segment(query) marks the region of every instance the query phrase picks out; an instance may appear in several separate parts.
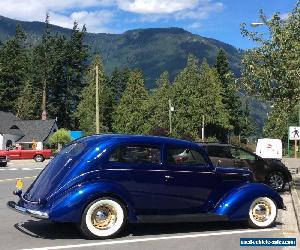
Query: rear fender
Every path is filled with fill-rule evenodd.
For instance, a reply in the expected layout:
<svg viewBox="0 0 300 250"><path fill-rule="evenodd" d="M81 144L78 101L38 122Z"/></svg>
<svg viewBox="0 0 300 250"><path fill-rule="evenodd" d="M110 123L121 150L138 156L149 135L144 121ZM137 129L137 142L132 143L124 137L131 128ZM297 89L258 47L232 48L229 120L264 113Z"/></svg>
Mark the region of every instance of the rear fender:
<svg viewBox="0 0 300 250"><path fill-rule="evenodd" d="M48 211L49 211L49 219L53 221L60 222L70 222L79 223L81 219L82 214L87 205L94 200L103 197L110 197L120 200L127 209L128 220L131 222L136 222L137 219L135 215L134 207L130 199L128 192L123 188L115 184L108 182L102 181L100 182L92 182L79 184L72 188L67 190L62 194L57 195L51 199L52 201Z"/></svg>
<svg viewBox="0 0 300 250"><path fill-rule="evenodd" d="M222 198L217 204L213 211L213 213L224 216L226 216L231 220L244 220L248 219L249 210L252 202L256 199L260 197L267 197L273 200L276 204L278 209L283 209L284 207L283 201L279 194L268 186L263 184L255 183L249 183L251 184L246 184L234 190Z"/></svg>

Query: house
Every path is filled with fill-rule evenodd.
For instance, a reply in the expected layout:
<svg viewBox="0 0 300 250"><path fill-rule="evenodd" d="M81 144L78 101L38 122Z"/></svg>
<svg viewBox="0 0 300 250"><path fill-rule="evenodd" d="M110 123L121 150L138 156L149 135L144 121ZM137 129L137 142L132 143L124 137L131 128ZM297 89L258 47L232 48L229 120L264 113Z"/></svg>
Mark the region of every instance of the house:
<svg viewBox="0 0 300 250"><path fill-rule="evenodd" d="M0 149L5 149L18 144L22 145L22 147L26 149L30 149L35 142L37 149L43 149L44 145L48 143L48 140L51 135L57 131L58 127L55 119L41 120L22 120L17 117L11 113L7 112L0 111Z"/></svg>

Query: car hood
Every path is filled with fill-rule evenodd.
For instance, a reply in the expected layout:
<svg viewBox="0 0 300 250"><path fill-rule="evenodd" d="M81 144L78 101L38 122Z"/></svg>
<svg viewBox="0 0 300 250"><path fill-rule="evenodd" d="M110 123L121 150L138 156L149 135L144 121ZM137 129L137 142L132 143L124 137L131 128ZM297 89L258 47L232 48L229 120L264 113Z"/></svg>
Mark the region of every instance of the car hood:
<svg viewBox="0 0 300 250"><path fill-rule="evenodd" d="M90 142L85 140L83 141L78 141L69 145L70 149L65 148L53 159L50 162L32 184L23 196L24 199L33 202L46 202L57 193L60 193L73 186L87 177L87 173L93 172L97 166L96 162L98 161L105 147L101 145L101 141Z"/></svg>

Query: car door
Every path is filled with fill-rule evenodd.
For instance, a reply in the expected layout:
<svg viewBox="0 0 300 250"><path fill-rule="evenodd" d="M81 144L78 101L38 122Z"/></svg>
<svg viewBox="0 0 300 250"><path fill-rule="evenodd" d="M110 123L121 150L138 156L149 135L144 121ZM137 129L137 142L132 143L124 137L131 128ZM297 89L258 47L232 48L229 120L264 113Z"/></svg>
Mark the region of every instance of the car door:
<svg viewBox="0 0 300 250"><path fill-rule="evenodd" d="M232 156L229 146L225 145L208 145L206 146L205 147L207 152L212 162L215 166L228 167L234 167L235 162L233 161L235 160Z"/></svg>
<svg viewBox="0 0 300 250"><path fill-rule="evenodd" d="M168 174L162 163L162 144L140 143L141 142L133 143L123 143L117 146L112 150L105 168L104 169L105 179L108 179L122 186L122 188L128 192L138 215L149 215L158 213L160 206L163 206L166 201L165 196L165 176Z"/></svg>
<svg viewBox="0 0 300 250"><path fill-rule="evenodd" d="M219 181L219 177L215 172L213 167L201 150L184 146L170 145L166 145L165 152L166 156L164 164L168 171L168 175L165 175L165 192L167 203L166 201L161 209L169 210L172 214L183 213L188 214L205 212L207 207L208 198L215 188Z"/></svg>
<svg viewBox="0 0 300 250"><path fill-rule="evenodd" d="M235 162L235 167L240 168L245 168L249 169L253 172L253 176L256 181L264 181L265 179L266 172L265 168L265 164L263 160L262 160L254 154L247 151L243 149L235 147L231 147L230 150Z"/></svg>
<svg viewBox="0 0 300 250"><path fill-rule="evenodd" d="M21 150L19 149L11 149L13 150L8 150L8 152L7 152L9 157L10 157L11 160L20 159L21 155Z"/></svg>

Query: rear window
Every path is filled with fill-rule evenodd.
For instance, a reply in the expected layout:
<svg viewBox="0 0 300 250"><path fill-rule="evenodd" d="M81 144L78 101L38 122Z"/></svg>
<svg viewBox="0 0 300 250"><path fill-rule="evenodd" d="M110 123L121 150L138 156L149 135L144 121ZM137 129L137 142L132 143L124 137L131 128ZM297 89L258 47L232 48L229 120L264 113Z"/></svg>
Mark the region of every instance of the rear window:
<svg viewBox="0 0 300 250"><path fill-rule="evenodd" d="M61 149L61 152L60 150L59 155L64 155L69 154L67 155L72 156L74 157L79 155L83 152L86 147L86 143L82 142L78 142L80 143L73 143L68 145Z"/></svg>
<svg viewBox="0 0 300 250"><path fill-rule="evenodd" d="M160 163L161 156L161 152L160 148L149 146L131 145L133 146L121 146L115 149L111 155L110 156L109 161L112 162L134 163L140 163L138 164L145 163L156 164Z"/></svg>
<svg viewBox="0 0 300 250"><path fill-rule="evenodd" d="M229 147L225 146L205 146L205 147L207 154L211 157L228 158L232 158L232 156Z"/></svg>

